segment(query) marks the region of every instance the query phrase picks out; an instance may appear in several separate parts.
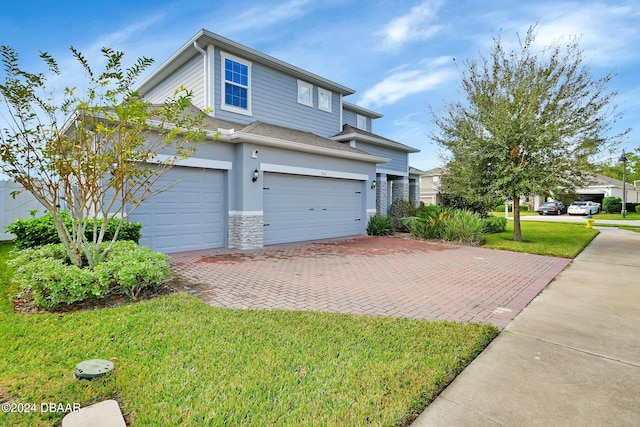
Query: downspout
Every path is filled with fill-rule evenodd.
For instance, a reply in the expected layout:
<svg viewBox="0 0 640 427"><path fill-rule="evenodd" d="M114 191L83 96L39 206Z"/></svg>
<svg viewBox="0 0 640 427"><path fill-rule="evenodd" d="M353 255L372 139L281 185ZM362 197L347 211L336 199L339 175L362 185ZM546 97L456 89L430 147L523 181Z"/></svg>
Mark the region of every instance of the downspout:
<svg viewBox="0 0 640 427"><path fill-rule="evenodd" d="M196 50L203 55L204 66L203 67L203 80L204 102L204 109L208 109L211 108L210 91L210 73L209 66L208 53L197 44L195 40L193 45Z"/></svg>

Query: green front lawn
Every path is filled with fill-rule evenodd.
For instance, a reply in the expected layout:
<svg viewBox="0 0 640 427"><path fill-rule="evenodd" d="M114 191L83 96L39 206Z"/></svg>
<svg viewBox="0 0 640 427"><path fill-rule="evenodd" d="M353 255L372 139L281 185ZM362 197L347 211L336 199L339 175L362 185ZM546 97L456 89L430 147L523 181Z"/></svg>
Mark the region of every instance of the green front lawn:
<svg viewBox="0 0 640 427"><path fill-rule="evenodd" d="M319 425L407 425L499 332L494 326L308 312L216 309L187 294L176 294L114 308L47 314L16 314L9 298L19 290L8 284L11 274L4 265L11 245L0 244L0 402L35 403L38 412L0 414L0 425L25 426L59 426L64 413L40 413L40 404L44 402L88 405L110 398L117 399L132 426ZM111 359L115 364L115 371L103 379L79 382L72 374L77 362L94 358Z"/></svg>
<svg viewBox="0 0 640 427"><path fill-rule="evenodd" d="M499 249L560 257L575 258L595 237L599 232L595 229L587 229L584 224L577 223L521 221L523 242L517 242L513 240L513 222L511 219L505 232L485 235L485 248Z"/></svg>
<svg viewBox="0 0 640 427"><path fill-rule="evenodd" d="M608 213L602 212L592 216L596 219L611 220L640 220L640 213L632 212L627 212L627 213L624 219L620 213Z"/></svg>

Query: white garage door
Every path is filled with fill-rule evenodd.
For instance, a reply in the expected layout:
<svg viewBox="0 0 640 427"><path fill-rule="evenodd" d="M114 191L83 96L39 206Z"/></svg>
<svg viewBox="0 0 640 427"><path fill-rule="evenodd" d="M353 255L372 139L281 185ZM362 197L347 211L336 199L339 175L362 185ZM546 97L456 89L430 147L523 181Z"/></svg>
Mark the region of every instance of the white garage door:
<svg viewBox="0 0 640 427"><path fill-rule="evenodd" d="M366 225L363 216L363 205L362 182L355 180L303 176L272 173L264 173L264 244L273 244L364 234Z"/></svg>
<svg viewBox="0 0 640 427"><path fill-rule="evenodd" d="M221 247L225 246L225 210L224 171L184 167L173 167L161 180L158 184L177 185L143 203L129 216L130 220L142 223L142 237L139 244L148 246L154 250L167 253Z"/></svg>

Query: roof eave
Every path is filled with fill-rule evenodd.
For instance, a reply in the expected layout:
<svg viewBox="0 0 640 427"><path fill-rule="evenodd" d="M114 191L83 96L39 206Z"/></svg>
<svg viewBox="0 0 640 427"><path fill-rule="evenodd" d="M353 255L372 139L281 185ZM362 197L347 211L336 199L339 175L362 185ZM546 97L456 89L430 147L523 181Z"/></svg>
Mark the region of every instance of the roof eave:
<svg viewBox="0 0 640 427"><path fill-rule="evenodd" d="M375 164L388 162L392 159L362 153L358 153L333 149L325 147L321 147L307 144L270 137L241 132L235 132L229 135L222 135L218 136L218 140L234 143L238 143L245 142L259 145L285 149L294 151L303 152L353 160L357 160Z"/></svg>
<svg viewBox="0 0 640 427"><path fill-rule="evenodd" d="M337 141L343 141L358 140L366 142L369 142L400 150L405 151L409 153L417 153L421 150L402 144L402 148L398 146L399 143L393 143L380 138L377 138L353 132L349 134L339 135L329 138Z"/></svg>

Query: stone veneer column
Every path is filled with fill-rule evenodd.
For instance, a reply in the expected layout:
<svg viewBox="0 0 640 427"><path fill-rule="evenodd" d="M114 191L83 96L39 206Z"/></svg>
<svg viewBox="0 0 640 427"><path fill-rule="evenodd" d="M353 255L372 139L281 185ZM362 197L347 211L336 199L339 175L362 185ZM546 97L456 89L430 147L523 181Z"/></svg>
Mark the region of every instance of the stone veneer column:
<svg viewBox="0 0 640 427"><path fill-rule="evenodd" d="M409 182L409 200L413 202L416 207L419 206L420 198L420 189L419 180L415 179L410 179Z"/></svg>
<svg viewBox="0 0 640 427"><path fill-rule="evenodd" d="M228 221L229 229L229 248L244 249L251 249L264 247L264 230L263 213L258 213L230 212Z"/></svg>
<svg viewBox="0 0 640 427"><path fill-rule="evenodd" d="M377 174L376 179L376 213L380 215L387 215L388 211L387 190L387 174Z"/></svg>
<svg viewBox="0 0 640 427"><path fill-rule="evenodd" d="M410 194L409 185L407 178L401 178L393 181L393 200L401 199L402 200L410 200L409 195Z"/></svg>

